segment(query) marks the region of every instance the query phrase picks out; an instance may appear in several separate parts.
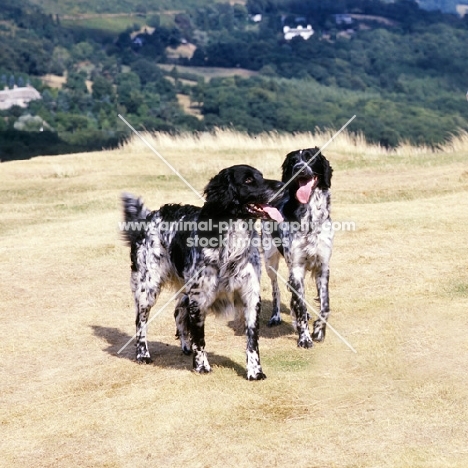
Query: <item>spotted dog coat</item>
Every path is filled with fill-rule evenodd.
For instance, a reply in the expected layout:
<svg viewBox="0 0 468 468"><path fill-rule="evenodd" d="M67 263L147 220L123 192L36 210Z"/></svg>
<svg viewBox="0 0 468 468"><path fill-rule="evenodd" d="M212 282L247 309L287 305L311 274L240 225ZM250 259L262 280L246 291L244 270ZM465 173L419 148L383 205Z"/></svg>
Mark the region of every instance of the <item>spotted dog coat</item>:
<svg viewBox="0 0 468 468"><path fill-rule="evenodd" d="M136 358L138 362L151 362L147 341L147 324L150 310L155 303L163 286L169 285L182 290L177 299L175 314L178 335L184 354L193 353L193 370L199 373L211 372L205 348L204 324L207 310L221 311L230 305L243 312L247 339L247 379L260 380L265 378L260 362L258 343L259 331L259 317L261 309L260 286L261 263L258 234L252 227L253 218L269 219L268 212L280 214L266 204L282 186L282 182L264 179L259 171L247 165L238 165L223 170L210 181L205 189L206 202L202 208L189 205L165 205L156 211L149 211L138 198L128 194L122 195L125 222L144 222L144 229L125 232L126 239L131 248L131 285L136 307ZM177 229L173 223L194 223L189 231ZM219 228L221 221L226 224L221 233Z"/></svg>
<svg viewBox="0 0 468 468"><path fill-rule="evenodd" d="M330 216L330 193L332 169L326 158L320 152L320 148L315 148L293 151L287 155L282 166L282 181L286 183L294 178L285 189L286 193L278 207L285 221L271 235L282 242L277 249L275 246L265 250L265 260L268 274L271 280L273 292L273 308L269 326L281 323L280 310L280 295L276 273L282 253L289 269L289 283L292 296L290 306L294 325L299 335L298 346L306 348L312 347L313 341L320 342L325 338L326 324L329 314L329 263L332 251L333 233ZM312 336L309 331L307 309L304 299L304 279L307 271L310 271L315 280L320 306L320 317L314 322Z"/></svg>

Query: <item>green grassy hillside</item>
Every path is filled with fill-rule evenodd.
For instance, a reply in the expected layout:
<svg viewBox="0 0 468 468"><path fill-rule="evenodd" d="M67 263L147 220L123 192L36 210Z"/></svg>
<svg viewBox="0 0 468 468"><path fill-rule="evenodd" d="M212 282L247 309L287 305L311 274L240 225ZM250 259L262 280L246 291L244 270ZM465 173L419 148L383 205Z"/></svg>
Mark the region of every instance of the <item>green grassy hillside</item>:
<svg viewBox="0 0 468 468"><path fill-rule="evenodd" d="M47 13L66 15L73 15L99 13L145 13L150 11L183 10L194 7L202 7L208 5L213 4L213 1L207 0L94 0L28 0L33 4L40 6L43 11ZM220 1L215 0L215 3Z"/></svg>
<svg viewBox="0 0 468 468"><path fill-rule="evenodd" d="M129 132L116 116L122 113L136 128L176 133L230 128L255 134L266 132L302 132L316 129L338 129L353 116L357 116L349 130L364 133L368 140L393 148L403 141L436 147L443 144L455 133L468 130L468 106L466 100L466 65L468 61L468 21L450 15L420 10L414 2L381 3L361 0L302 2L249 0L246 5L193 2L158 4L161 13L151 11L155 5L117 2L39 3L49 12L54 4L68 14L49 15L31 7L18 9L27 1L5 0L0 16L0 72L1 86L12 88L30 82L42 93L43 99L31 103L27 109L13 107L0 112L0 160L24 158L43 153L29 144L41 120L54 135L40 138L41 143L51 142L50 154L114 147ZM299 15L311 23L316 33L306 41L299 37L287 42L282 36L282 24L294 24ZM338 24L334 15L344 11L359 11L347 25ZM62 88L48 88L49 75L63 77ZM264 12L262 22L254 24L249 16L252 11Z"/></svg>

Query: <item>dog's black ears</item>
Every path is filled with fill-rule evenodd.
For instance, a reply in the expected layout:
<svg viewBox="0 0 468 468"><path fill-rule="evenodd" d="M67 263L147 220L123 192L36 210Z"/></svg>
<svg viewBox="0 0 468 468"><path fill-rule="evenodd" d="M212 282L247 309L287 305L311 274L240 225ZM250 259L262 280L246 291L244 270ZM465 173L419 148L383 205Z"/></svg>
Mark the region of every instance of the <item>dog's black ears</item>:
<svg viewBox="0 0 468 468"><path fill-rule="evenodd" d="M291 177L293 176L292 169L293 164L292 161L294 157L296 154L300 154L301 150L296 150L287 154L283 162L281 167L282 171L282 182L288 182Z"/></svg>
<svg viewBox="0 0 468 468"><path fill-rule="evenodd" d="M322 174L320 174L319 179L319 185L318 183L319 188L324 189L329 189L331 186L331 180L333 172L333 170L329 162L326 158L322 156L321 160L322 164Z"/></svg>
<svg viewBox="0 0 468 468"><path fill-rule="evenodd" d="M224 169L213 177L205 188L204 193L206 200L203 210L204 214L214 215L228 212L231 205L236 203L236 196L232 182L232 177L228 169Z"/></svg>
<svg viewBox="0 0 468 468"><path fill-rule="evenodd" d="M308 152L310 154L306 155L313 160L310 165L313 171L318 177L318 181L317 188L324 190L330 189L331 185L331 181L333 170L329 162L326 158L321 152L320 147L315 147L303 151L304 153Z"/></svg>

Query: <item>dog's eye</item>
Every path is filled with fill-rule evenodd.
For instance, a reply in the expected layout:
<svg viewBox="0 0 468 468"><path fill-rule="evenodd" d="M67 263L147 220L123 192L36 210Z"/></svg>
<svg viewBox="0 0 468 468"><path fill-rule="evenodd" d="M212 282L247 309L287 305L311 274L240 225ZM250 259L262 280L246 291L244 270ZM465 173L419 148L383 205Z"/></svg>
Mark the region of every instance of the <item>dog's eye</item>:
<svg viewBox="0 0 468 468"><path fill-rule="evenodd" d="M244 182L246 184L250 184L254 182L254 179L251 177L247 177Z"/></svg>

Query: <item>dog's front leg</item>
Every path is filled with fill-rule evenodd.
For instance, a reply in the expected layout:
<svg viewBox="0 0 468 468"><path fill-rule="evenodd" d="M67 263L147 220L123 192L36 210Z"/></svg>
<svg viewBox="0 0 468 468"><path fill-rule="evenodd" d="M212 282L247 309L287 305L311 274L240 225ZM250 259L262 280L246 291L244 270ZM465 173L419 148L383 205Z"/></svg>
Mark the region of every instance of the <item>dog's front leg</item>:
<svg viewBox="0 0 468 468"><path fill-rule="evenodd" d="M313 345L308 325L308 317L307 308L304 299L304 277L305 271L303 267L293 267L290 274L289 281L290 290L292 294L291 301L291 314L295 323L299 337L298 342L298 347L311 348Z"/></svg>
<svg viewBox="0 0 468 468"><path fill-rule="evenodd" d="M198 373L208 373L212 371L208 361L207 354L205 350L205 346L204 325L206 312L200 309L200 305L197 301L191 300L188 307L189 313L189 324L190 334L192 338L193 364L193 370Z"/></svg>
<svg viewBox="0 0 468 468"><path fill-rule="evenodd" d="M328 286L329 282L329 267L322 264L321 268L317 271L316 276L317 291L318 291L320 302L320 317L314 323L312 337L314 342L321 342L325 339L326 325L330 313L329 304L329 290Z"/></svg>
<svg viewBox="0 0 468 468"><path fill-rule="evenodd" d="M256 298L251 297L252 300L244 304L244 309L247 343L246 350L247 372L247 380L262 380L266 378L266 376L263 372L260 362L259 347L258 343L259 337L259 321L261 310L261 299L257 294Z"/></svg>

